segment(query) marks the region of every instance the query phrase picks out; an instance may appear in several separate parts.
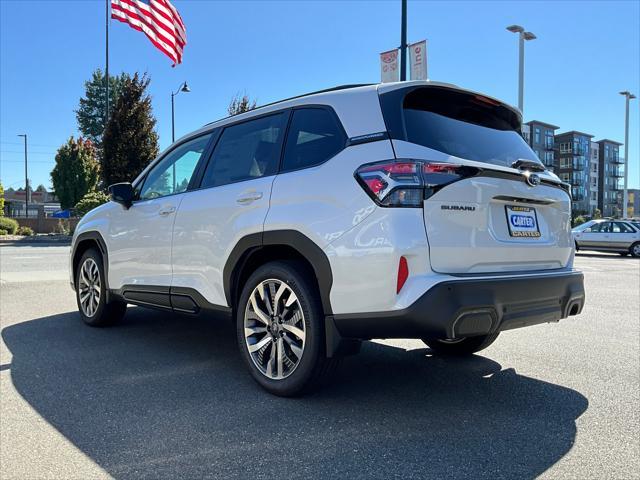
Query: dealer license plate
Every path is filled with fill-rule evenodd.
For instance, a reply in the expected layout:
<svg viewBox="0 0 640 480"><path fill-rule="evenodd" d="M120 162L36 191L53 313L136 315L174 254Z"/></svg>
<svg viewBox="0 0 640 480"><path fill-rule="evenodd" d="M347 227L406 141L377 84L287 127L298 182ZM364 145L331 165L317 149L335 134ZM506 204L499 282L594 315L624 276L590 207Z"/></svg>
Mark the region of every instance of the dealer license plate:
<svg viewBox="0 0 640 480"><path fill-rule="evenodd" d="M508 205L505 207L510 236L513 237L526 237L537 238L541 236L538 223L535 208L529 207Z"/></svg>

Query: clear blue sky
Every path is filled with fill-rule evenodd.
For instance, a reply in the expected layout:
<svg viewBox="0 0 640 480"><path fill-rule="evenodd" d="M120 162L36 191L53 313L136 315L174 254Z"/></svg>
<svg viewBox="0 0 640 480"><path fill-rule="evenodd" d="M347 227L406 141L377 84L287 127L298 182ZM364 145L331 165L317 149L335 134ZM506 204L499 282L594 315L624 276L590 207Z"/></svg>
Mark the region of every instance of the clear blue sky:
<svg viewBox="0 0 640 480"><path fill-rule="evenodd" d="M177 136L223 116L231 96L245 91L262 103L340 84L379 81L379 53L399 45L400 1L250 2L235 1L173 0L187 26L188 39L183 64L175 68L142 34L116 21L111 22L111 72L147 71L152 79L150 90L162 149L170 143L170 92L187 79L193 92L176 97ZM517 103L517 37L504 29L515 22L534 32L539 38L526 44L525 120L536 119L562 126L560 131L577 130L592 133L595 137L624 141L624 99L617 92L627 89L640 95L640 3L636 1L441 2L409 0L408 40L429 39L429 78L449 82ZM25 183L20 133L28 132L30 145L30 176L33 187L41 183L49 186L55 151L70 135L77 135L74 110L83 91L83 83L93 69L104 66L104 1L26 0L0 0L0 178L5 186L17 188ZM639 150L639 100L632 102L630 187L640 187Z"/></svg>

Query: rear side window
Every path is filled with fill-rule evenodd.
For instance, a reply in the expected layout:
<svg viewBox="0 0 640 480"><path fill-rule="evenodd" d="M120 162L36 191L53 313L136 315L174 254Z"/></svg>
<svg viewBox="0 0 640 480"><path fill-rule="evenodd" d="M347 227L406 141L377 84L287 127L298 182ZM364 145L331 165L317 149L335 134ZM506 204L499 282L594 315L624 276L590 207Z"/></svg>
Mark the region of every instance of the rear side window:
<svg viewBox="0 0 640 480"><path fill-rule="evenodd" d="M510 167L518 160L540 161L520 134L520 120L517 114L502 104L486 97L450 89L434 87L413 89L400 98L396 92L390 92L382 96L392 95L382 102L385 118L389 126L393 137L424 146L455 157Z"/></svg>
<svg viewBox="0 0 640 480"><path fill-rule="evenodd" d="M318 108L306 108L294 110L287 138L283 163L283 171L296 170L320 164L331 158L344 148L346 143L346 137L335 117L329 110Z"/></svg>
<svg viewBox="0 0 640 480"><path fill-rule="evenodd" d="M225 128L215 148L211 159L205 171L202 183L203 188L218 186L275 174L277 170L280 154L285 121L285 113L280 113L233 125Z"/></svg>
<svg viewBox="0 0 640 480"><path fill-rule="evenodd" d="M614 226L613 233L634 233L633 229L625 223L619 222L615 222Z"/></svg>

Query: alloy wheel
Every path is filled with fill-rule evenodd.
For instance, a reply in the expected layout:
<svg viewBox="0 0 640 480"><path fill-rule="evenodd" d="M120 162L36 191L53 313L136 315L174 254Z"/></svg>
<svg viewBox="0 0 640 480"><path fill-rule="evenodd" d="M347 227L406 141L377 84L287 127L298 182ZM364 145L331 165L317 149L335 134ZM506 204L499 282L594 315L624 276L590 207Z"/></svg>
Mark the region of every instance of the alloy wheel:
<svg viewBox="0 0 640 480"><path fill-rule="evenodd" d="M275 279L269 279L262 282L252 291L245 308L244 319L244 333L246 346L253 363L263 375L274 380L281 380L291 375L301 361L304 352L306 332L304 315L299 300L293 291L285 282Z"/></svg>
<svg viewBox="0 0 640 480"><path fill-rule="evenodd" d="M90 317L94 316L100 303L101 293L101 284L99 270L95 260L91 258L86 258L81 267L78 284L78 293L82 310L85 316Z"/></svg>
<svg viewBox="0 0 640 480"><path fill-rule="evenodd" d="M637 257L640 257L640 243L638 243L633 246L632 251L633 255Z"/></svg>

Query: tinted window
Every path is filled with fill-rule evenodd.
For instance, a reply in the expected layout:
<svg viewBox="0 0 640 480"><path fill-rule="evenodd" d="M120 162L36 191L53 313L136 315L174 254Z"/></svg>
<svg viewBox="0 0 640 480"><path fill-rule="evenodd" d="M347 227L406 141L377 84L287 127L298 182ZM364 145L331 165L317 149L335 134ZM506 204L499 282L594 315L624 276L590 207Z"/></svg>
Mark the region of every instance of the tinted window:
<svg viewBox="0 0 640 480"><path fill-rule="evenodd" d="M283 134L285 114L281 113L235 125L225 128L216 146L209 164L206 169L202 183L202 187L212 187L275 174L279 160L281 140Z"/></svg>
<svg viewBox="0 0 640 480"><path fill-rule="evenodd" d="M405 138L410 142L425 146L456 157L505 166L510 166L519 159L539 162L539 159L520 134L521 127L518 115L510 109L500 103L486 97L448 89L431 87L411 90L402 101L402 124L404 131L399 138ZM398 135L395 119L387 101L383 101L385 119L392 124L392 135Z"/></svg>
<svg viewBox="0 0 640 480"><path fill-rule="evenodd" d="M591 232L599 232L604 231L603 227L609 223L605 222L600 222L602 223L597 223L591 227Z"/></svg>
<svg viewBox="0 0 640 480"><path fill-rule="evenodd" d="M614 226L613 233L631 233L635 232L633 230L628 224L620 222L615 222Z"/></svg>
<svg viewBox="0 0 640 480"><path fill-rule="evenodd" d="M314 108L294 110L288 134L283 165L283 170L294 170L320 164L334 156L345 147L346 138L334 115L329 110Z"/></svg>
<svg viewBox="0 0 640 480"><path fill-rule="evenodd" d="M186 191L199 160L207 145L211 137L210 134L195 139L179 146L164 157L148 174L141 188L139 199L146 200L161 197Z"/></svg>

